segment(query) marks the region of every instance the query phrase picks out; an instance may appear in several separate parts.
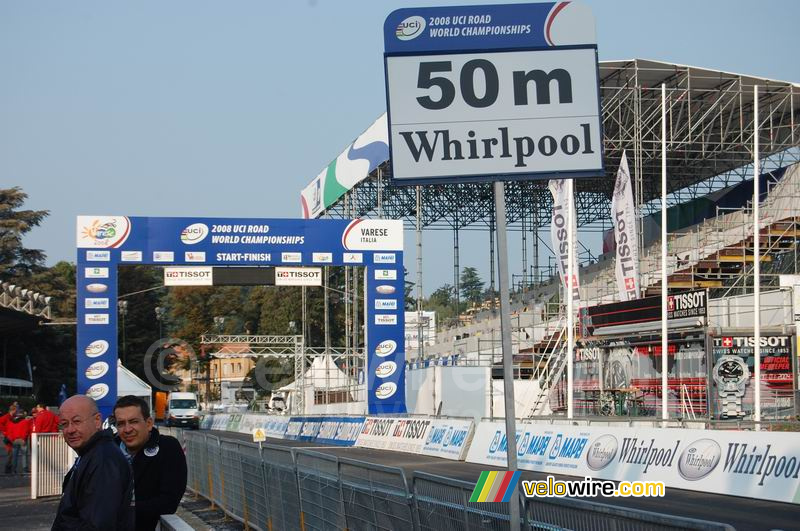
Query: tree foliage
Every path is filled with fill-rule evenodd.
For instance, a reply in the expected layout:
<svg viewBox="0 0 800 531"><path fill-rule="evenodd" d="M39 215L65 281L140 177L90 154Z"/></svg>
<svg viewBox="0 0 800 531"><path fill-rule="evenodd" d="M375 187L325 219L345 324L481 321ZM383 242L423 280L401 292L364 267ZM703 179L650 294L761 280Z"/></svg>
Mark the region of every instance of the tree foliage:
<svg viewBox="0 0 800 531"><path fill-rule="evenodd" d="M0 278L7 280L21 279L42 271L45 258L44 252L37 249L29 249L23 246L22 241L24 235L39 225L50 212L46 210L20 210L28 196L18 186L8 189L0 189Z"/></svg>
<svg viewBox="0 0 800 531"><path fill-rule="evenodd" d="M482 300L484 282L480 278L476 268L472 267L463 267L460 279L460 289L462 298L465 300L478 305Z"/></svg>

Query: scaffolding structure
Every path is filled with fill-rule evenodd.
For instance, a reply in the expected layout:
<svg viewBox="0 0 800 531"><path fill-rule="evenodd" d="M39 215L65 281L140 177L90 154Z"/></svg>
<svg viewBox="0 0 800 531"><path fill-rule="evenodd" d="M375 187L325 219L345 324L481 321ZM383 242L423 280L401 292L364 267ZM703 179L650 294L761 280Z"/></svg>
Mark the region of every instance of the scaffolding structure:
<svg viewBox="0 0 800 531"><path fill-rule="evenodd" d="M358 375L364 371L366 363L366 355L364 349L323 347L313 348L306 346L302 335L296 335L202 334L201 344L209 347L206 351L209 356L216 358L273 358L293 360L293 380L296 390L292 402L293 413L306 414L310 405L305 403L305 388L318 384L324 391L320 393L315 392L315 405L324 405L332 402L330 397L345 397L352 401L357 401L365 395L365 383L359 383ZM347 378L339 378L331 375L330 367L343 370ZM314 364L315 359L325 359L325 363L320 366Z"/></svg>
<svg viewBox="0 0 800 531"><path fill-rule="evenodd" d="M661 142L661 84L667 87L667 136L668 206L677 205L752 178L754 115L753 86L759 86L759 100L761 172L768 172L800 161L800 88L797 84L671 63L637 59L625 61L606 61L599 64L606 176L575 181L578 233L601 232L610 228L610 205L616 173L623 151L627 151L634 183L634 198L640 219L660 210ZM463 230L489 231L490 287L494 285L494 242L495 218L492 183L442 184L411 187L392 187L388 160L357 184L320 215L334 218L379 217L405 220L409 229L453 231L453 283L457 298L459 290L459 232ZM538 273L547 269L539 260L549 253L540 252L540 245L550 246L539 234L540 229L550 225L552 199L546 180L513 181L506 184L507 223L510 231L524 232L522 265L520 289L524 292L535 281L545 281ZM613 293L609 291L585 302L595 304ZM580 253L584 263L595 258L586 248ZM644 249L644 231L640 230L640 247ZM421 245L417 245L418 261L421 266ZM533 252L533 264L529 263L529 251Z"/></svg>

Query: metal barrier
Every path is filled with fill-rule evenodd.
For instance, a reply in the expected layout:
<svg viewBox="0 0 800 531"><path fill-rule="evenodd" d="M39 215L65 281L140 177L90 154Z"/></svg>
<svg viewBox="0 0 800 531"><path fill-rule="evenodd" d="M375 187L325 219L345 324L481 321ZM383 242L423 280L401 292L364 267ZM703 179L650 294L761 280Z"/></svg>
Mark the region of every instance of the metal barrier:
<svg viewBox="0 0 800 531"><path fill-rule="evenodd" d="M74 462L76 454L66 443L60 433L33 433L31 437L31 499L47 496L59 496L62 492L62 484L64 477Z"/></svg>
<svg viewBox="0 0 800 531"><path fill-rule="evenodd" d="M509 528L509 503L469 503L474 483L418 472L408 482L403 469L337 457L312 450L235 441L195 432L161 430L177 437L184 443L187 453L189 489L219 505L230 516L257 530L320 530L337 529L360 530L500 530ZM596 529L664 531L682 529L730 531L734 528L726 524L697 520L568 498L520 498L522 528L531 530Z"/></svg>

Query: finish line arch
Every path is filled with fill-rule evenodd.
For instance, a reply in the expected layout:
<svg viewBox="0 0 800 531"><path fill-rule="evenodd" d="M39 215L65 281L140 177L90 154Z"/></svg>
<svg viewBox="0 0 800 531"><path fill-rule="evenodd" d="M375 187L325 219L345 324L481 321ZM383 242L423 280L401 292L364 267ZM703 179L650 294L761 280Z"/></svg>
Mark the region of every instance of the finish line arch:
<svg viewBox="0 0 800 531"><path fill-rule="evenodd" d="M403 223L398 220L337 220L164 217L77 216L77 390L96 399L104 418L110 414L117 397L117 282L119 265L200 266L360 266L365 268L365 343L367 351L367 404L369 414L405 413L404 277L403 272Z"/></svg>

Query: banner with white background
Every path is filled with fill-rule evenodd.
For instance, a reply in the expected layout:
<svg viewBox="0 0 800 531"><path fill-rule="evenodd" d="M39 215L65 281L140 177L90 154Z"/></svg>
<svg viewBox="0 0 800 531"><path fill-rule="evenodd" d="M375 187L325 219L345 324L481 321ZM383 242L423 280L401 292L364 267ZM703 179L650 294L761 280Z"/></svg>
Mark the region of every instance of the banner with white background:
<svg viewBox="0 0 800 531"><path fill-rule="evenodd" d="M800 504L800 433L727 431L709 430L565 426L519 423L517 430L518 465L520 469L621 481L663 481L666 487L716 493ZM466 458L467 462L506 467L505 425L501 422L481 422L477 428Z"/></svg>

